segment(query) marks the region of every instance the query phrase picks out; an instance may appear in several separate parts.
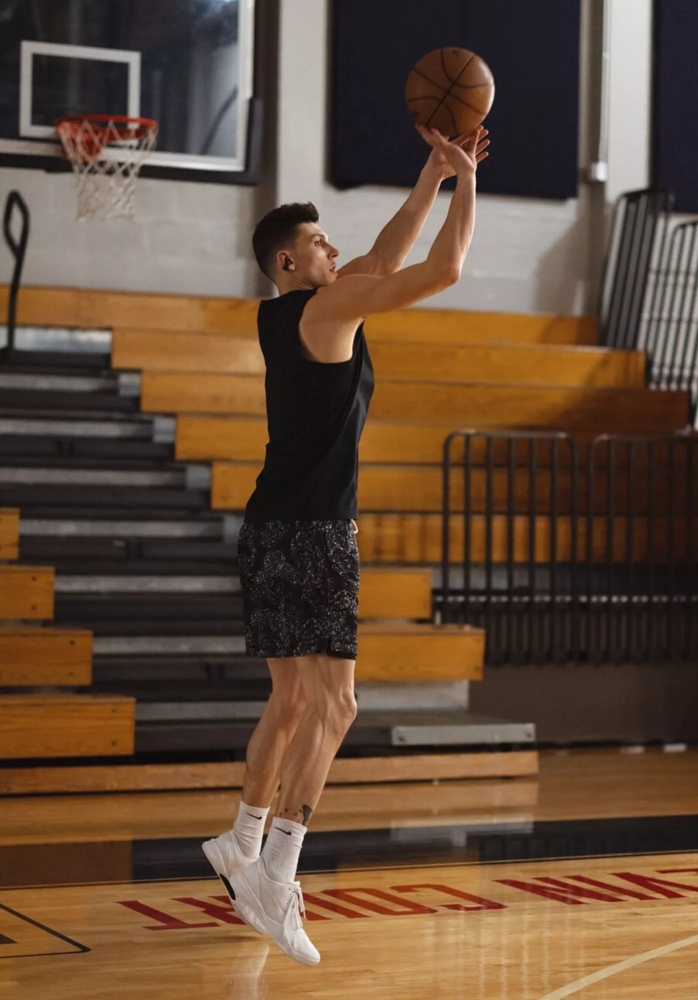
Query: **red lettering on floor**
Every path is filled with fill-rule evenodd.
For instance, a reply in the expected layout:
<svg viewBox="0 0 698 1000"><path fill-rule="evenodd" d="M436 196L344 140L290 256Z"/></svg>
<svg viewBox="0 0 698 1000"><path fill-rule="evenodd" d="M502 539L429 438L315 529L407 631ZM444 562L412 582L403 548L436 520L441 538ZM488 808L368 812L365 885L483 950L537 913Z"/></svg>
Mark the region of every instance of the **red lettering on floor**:
<svg viewBox="0 0 698 1000"><path fill-rule="evenodd" d="M208 916L212 917L221 922L239 925L244 925L244 921L235 914L232 905L229 901L227 896L211 897L216 900L220 900L224 905L222 905L218 902L214 903L204 899L198 899L191 897L177 897L176 901L199 908Z"/></svg>
<svg viewBox="0 0 698 1000"><path fill-rule="evenodd" d="M337 889L323 890L325 894L382 915L396 916L401 915L424 914L433 914L439 911L415 902L403 899L379 889L361 887L349 890ZM400 909L390 909L377 903L356 896L361 893L396 904Z"/></svg>
<svg viewBox="0 0 698 1000"><path fill-rule="evenodd" d="M649 901L656 900L657 896L650 896L621 886L613 885L588 877L580 875L569 875L565 877L611 892L643 901Z"/></svg>
<svg viewBox="0 0 698 1000"><path fill-rule="evenodd" d="M438 903L439 908L445 908L457 911L474 911L507 909L506 905L498 902L464 892L442 884L431 884L430 883L402 886L390 886L392 891L407 893L423 890L440 892L466 900L476 905L467 906L457 903Z"/></svg>
<svg viewBox="0 0 698 1000"><path fill-rule="evenodd" d="M185 922L162 911L149 906L136 900L129 900L125 901L116 901L117 903L158 922L159 926L147 925L143 929L155 931L217 927L219 924L210 922L192 923Z"/></svg>
<svg viewBox="0 0 698 1000"><path fill-rule="evenodd" d="M495 881L512 887L569 905L583 905L585 901L590 900L609 902L623 902L620 897L602 893L592 889L568 884L561 880L548 877L540 877L537 881L533 882L511 879L500 879Z"/></svg>
<svg viewBox="0 0 698 1000"><path fill-rule="evenodd" d="M338 914L351 918L367 918L369 914L351 910L329 900L322 898L318 895L304 892L304 902L310 902L315 906L321 907ZM330 919L315 913L310 919Z"/></svg>
<svg viewBox="0 0 698 1000"><path fill-rule="evenodd" d="M675 882L653 876L640 875L628 872L614 872L613 875L617 877L654 892L666 898L685 898L682 892L672 891L677 889L689 892L698 893L698 887Z"/></svg>

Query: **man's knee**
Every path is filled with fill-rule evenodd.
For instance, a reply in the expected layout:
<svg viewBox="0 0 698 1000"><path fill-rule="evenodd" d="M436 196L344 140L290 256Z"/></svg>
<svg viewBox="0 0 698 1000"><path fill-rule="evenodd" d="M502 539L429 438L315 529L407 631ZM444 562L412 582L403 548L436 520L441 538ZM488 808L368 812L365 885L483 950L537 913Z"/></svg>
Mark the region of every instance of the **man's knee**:
<svg viewBox="0 0 698 1000"><path fill-rule="evenodd" d="M357 716L357 705L353 686L343 686L325 694L317 708L318 712L330 728L338 734L343 735L351 726Z"/></svg>

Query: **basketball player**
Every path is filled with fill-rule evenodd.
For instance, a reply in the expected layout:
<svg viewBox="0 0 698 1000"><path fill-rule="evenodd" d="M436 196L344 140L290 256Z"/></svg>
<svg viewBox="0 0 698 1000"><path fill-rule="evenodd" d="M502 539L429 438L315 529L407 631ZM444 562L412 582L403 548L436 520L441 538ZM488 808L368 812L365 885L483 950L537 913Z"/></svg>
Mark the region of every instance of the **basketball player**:
<svg viewBox="0 0 698 1000"><path fill-rule="evenodd" d="M358 446L374 386L373 371L361 323L367 315L407 307L458 282L473 232L477 168L489 143L483 129L449 142L437 132L419 129L433 149L416 186L403 207L381 233L369 253L337 269L338 254L319 225L313 204L283 205L263 218L254 232L253 247L260 268L277 286L280 297L261 302L258 318L259 337L266 363L266 395L269 439L265 463L247 507L239 538L239 561L248 655L267 659L272 681L272 694L247 748L247 767L238 816L232 830L203 845L204 852L225 885L239 916L259 932L267 932L286 953L303 964L315 965L321 957L302 927L303 897L295 877L303 839L337 751L356 714L354 674L357 651L358 548L356 540ZM457 184L445 222L424 262L400 270L433 204L442 180L456 174ZM264 850L260 853L265 820L280 783L280 797Z"/></svg>

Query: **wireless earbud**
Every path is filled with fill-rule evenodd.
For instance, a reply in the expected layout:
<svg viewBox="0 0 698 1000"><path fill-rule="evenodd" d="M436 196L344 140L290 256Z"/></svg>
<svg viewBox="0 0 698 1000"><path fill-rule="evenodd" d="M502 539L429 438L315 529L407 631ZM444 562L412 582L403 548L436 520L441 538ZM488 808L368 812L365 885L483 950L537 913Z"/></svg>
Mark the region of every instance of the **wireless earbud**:
<svg viewBox="0 0 698 1000"><path fill-rule="evenodd" d="M290 257L286 256L283 263L282 268L286 271L290 269L293 264L292 259L291 261Z"/></svg>

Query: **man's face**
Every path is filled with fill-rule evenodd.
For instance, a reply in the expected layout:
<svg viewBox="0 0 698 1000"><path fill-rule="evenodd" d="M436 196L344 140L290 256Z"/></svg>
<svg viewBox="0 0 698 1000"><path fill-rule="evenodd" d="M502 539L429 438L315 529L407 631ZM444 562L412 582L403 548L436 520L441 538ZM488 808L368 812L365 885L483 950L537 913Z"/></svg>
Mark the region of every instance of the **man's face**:
<svg viewBox="0 0 698 1000"><path fill-rule="evenodd" d="M327 236L317 223L307 223L299 224L296 241L289 255L293 261L294 266L293 273L295 277L315 288L327 286L336 280L336 271L335 266L338 252L328 241Z"/></svg>

